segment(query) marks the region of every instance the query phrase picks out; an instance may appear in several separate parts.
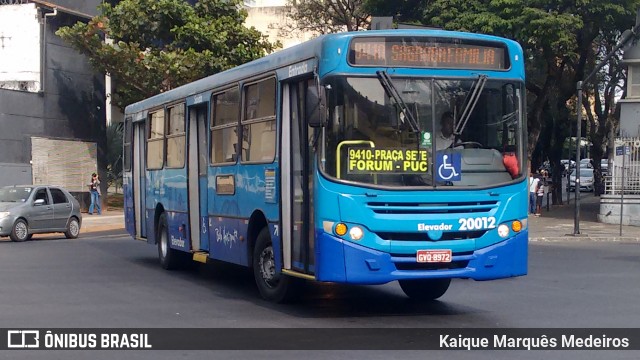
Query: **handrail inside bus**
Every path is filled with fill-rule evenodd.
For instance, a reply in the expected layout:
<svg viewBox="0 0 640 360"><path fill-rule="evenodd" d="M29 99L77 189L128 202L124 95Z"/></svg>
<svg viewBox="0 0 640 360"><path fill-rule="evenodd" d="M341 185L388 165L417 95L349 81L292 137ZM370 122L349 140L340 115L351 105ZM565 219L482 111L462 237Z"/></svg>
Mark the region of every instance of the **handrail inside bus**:
<svg viewBox="0 0 640 360"><path fill-rule="evenodd" d="M337 147L336 158L337 169L336 170L336 176L339 180L341 177L340 171L341 167L341 163L340 159L341 151L341 147L344 145L357 145L368 144L371 148L375 148L375 144L373 141L365 140L347 140L339 143Z"/></svg>

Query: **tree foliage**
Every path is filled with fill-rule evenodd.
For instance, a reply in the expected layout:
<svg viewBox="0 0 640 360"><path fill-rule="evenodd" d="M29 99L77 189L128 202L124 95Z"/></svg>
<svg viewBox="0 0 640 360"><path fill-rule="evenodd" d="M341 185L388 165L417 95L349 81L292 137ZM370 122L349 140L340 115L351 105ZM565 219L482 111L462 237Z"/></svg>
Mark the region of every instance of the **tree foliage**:
<svg viewBox="0 0 640 360"><path fill-rule="evenodd" d="M248 13L240 8L241 0L200 0L193 7L183 0L123 0L114 6L104 2L99 8L99 14L87 23L78 23L73 26L59 29L57 34L86 56L97 70L111 75L116 85L112 101L120 107L198 79L250 61L273 51L279 44L269 43L263 35L254 28L246 28L243 24ZM104 42L105 36L111 39L112 43Z"/></svg>
<svg viewBox="0 0 640 360"><path fill-rule="evenodd" d="M285 31L290 31L297 30L312 33L316 35L346 31L355 31L364 30L368 28L370 20L370 15L369 11L365 6L366 0L288 0L288 5L290 13L291 24L285 24Z"/></svg>
<svg viewBox="0 0 640 360"><path fill-rule="evenodd" d="M570 105L576 94L576 83L584 78L596 66L599 50L607 43L610 49L619 38L622 31L632 26L640 0L622 0L614 2L607 0L583 0L579 1L561 0L429 0L424 14L423 23L442 27L446 29L486 33L512 38L521 44L525 53L527 85L529 97L528 111L529 157L533 156L540 135L545 133L543 150L554 165L554 183L560 183L561 166L560 162L561 150L565 139L570 135L569 131L576 109ZM592 103L594 99L613 99L610 95L604 96L600 93L606 87L594 86L590 96L585 97L586 107L601 106L600 113L611 113L603 103ZM560 187L555 187L554 202L561 202ZM605 131L600 131L600 141L593 144L601 149ZM534 167L539 159L533 158ZM609 115L605 115L598 121L602 121ZM617 80L611 76L609 80Z"/></svg>

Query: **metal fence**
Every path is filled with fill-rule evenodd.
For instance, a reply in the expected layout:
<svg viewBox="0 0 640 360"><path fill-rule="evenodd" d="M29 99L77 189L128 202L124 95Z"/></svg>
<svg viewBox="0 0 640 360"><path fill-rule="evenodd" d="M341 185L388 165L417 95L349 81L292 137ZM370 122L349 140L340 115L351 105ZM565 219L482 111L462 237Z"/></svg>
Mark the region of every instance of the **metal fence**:
<svg viewBox="0 0 640 360"><path fill-rule="evenodd" d="M640 194L640 138L617 138L614 145L618 149L623 149L622 154L618 151L612 155L608 173L604 178L605 194L611 195L630 194ZM624 151L625 147L628 151Z"/></svg>

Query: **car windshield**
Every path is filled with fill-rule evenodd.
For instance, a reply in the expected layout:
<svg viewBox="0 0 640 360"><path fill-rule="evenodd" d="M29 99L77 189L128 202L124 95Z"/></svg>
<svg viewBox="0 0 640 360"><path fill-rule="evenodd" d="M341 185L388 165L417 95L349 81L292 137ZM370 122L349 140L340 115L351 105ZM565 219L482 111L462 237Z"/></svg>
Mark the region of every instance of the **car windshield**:
<svg viewBox="0 0 640 360"><path fill-rule="evenodd" d="M31 193L32 188L26 187L9 187L5 188L0 188L0 202L22 202L26 201Z"/></svg>
<svg viewBox="0 0 640 360"><path fill-rule="evenodd" d="M379 71L377 77L333 77L327 81L330 117L324 140L324 154L321 165L326 174L338 179L375 186L405 187L410 186L491 186L511 181L522 176L524 165L523 116L521 112L521 100L522 84L512 81L489 80L485 77L465 79L439 79L395 77Z"/></svg>
<svg viewBox="0 0 640 360"><path fill-rule="evenodd" d="M580 172L580 177L589 177L593 176L593 171L589 169L588 170L582 169Z"/></svg>

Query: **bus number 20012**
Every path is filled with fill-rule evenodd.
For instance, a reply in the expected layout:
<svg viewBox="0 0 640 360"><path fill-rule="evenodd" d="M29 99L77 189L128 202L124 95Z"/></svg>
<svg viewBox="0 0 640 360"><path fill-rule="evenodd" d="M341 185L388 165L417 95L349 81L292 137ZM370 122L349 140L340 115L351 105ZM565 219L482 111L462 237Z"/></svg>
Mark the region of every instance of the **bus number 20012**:
<svg viewBox="0 0 640 360"><path fill-rule="evenodd" d="M495 228L496 221L495 217L478 217L474 218L462 218L458 220L460 226L458 230L463 231L476 230L487 229L491 229Z"/></svg>

